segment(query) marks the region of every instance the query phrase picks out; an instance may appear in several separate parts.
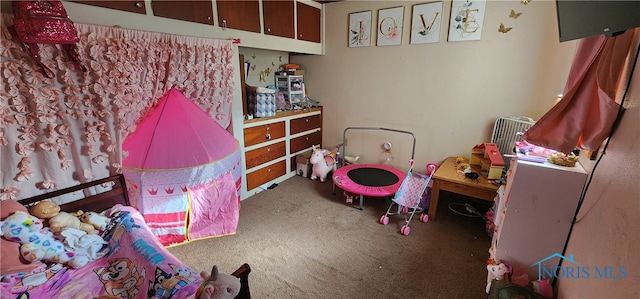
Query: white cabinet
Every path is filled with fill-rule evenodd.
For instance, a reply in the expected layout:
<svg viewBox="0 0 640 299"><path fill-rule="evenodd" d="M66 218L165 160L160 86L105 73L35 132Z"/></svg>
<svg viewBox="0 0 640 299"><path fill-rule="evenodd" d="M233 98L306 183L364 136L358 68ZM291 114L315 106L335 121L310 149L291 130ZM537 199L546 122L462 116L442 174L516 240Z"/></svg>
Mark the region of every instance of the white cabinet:
<svg viewBox="0 0 640 299"><path fill-rule="evenodd" d="M513 159L508 173L506 186L499 189L495 202L494 217L495 228L491 247L489 251L492 259L501 262L505 261L512 265L513 269L525 269L531 280L538 280L539 266L549 269L557 267L560 261L556 254L562 254L587 176L586 171L578 162L575 167L566 167L545 163L535 163Z"/></svg>

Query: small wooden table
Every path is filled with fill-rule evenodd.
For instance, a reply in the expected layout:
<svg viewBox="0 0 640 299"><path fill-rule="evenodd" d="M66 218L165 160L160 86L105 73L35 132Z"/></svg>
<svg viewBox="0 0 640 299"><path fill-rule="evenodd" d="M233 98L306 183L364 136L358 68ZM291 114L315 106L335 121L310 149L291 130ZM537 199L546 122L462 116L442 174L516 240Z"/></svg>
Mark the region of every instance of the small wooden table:
<svg viewBox="0 0 640 299"><path fill-rule="evenodd" d="M428 215L430 220L435 220L440 191L442 190L464 195L489 201L493 201L497 193L498 187L492 183L481 173L477 167L472 166L474 172L480 174L478 180L469 179L457 172L456 157L448 157L440 166L433 175L432 179L433 183Z"/></svg>

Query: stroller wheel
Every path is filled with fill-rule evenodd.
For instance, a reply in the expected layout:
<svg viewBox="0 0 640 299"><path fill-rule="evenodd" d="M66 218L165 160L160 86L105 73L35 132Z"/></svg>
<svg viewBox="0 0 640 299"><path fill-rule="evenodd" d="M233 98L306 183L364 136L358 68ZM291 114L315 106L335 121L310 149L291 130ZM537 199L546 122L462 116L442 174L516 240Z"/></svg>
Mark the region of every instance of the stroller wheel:
<svg viewBox="0 0 640 299"><path fill-rule="evenodd" d="M405 235L406 236L410 234L410 227L406 225L404 225L401 229L401 234Z"/></svg>
<svg viewBox="0 0 640 299"><path fill-rule="evenodd" d="M429 219L428 214L421 214L420 219L420 221L425 223L428 222Z"/></svg>
<svg viewBox="0 0 640 299"><path fill-rule="evenodd" d="M389 217L385 215L384 215L380 218L379 222L384 225L387 225L389 222Z"/></svg>

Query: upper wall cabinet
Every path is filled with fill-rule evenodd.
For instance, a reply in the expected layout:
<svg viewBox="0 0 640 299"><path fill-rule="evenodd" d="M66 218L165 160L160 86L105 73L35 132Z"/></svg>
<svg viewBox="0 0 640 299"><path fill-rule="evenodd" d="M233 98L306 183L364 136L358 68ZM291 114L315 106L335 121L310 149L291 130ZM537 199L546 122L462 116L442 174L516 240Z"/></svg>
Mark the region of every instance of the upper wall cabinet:
<svg viewBox="0 0 640 299"><path fill-rule="evenodd" d="M146 6L144 0L134 1L106 1L96 0L86 1L70 0L71 2L75 2L85 4L107 8L113 9L142 14L146 14Z"/></svg>
<svg viewBox="0 0 640 299"><path fill-rule="evenodd" d="M297 33L298 31L297 39L307 41L319 43L321 42L321 10L317 8L311 6L297 1Z"/></svg>
<svg viewBox="0 0 640 299"><path fill-rule="evenodd" d="M236 0L232 1L228 0L216 0L219 26L225 28L235 29L259 33L261 32L260 23L259 0L246 0L240 1Z"/></svg>
<svg viewBox="0 0 640 299"><path fill-rule="evenodd" d="M294 0L290 0L288 1L262 1L263 8L264 28L265 34L291 38L295 38L294 25Z"/></svg>
<svg viewBox="0 0 640 299"><path fill-rule="evenodd" d="M123 28L207 38L239 40L242 47L306 54L323 54L324 48L321 39L323 21L322 10L324 5L317 1L303 0L143 0L136 1L101 0L63 0L67 11L74 22L110 26L119 26ZM179 22L175 20L188 21Z"/></svg>
<svg viewBox="0 0 640 299"><path fill-rule="evenodd" d="M214 24L213 17L213 9L211 1L166 1L152 1L151 5L152 7L154 16L164 17L174 19L213 25Z"/></svg>

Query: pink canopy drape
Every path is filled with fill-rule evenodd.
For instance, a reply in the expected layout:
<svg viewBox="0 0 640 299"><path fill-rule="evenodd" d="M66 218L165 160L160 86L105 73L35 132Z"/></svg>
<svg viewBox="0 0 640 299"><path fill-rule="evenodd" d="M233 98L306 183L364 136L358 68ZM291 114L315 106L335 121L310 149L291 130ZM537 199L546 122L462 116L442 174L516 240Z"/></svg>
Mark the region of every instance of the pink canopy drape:
<svg viewBox="0 0 640 299"><path fill-rule="evenodd" d="M84 73L77 72L57 45L41 45L41 60L57 74L53 80L44 77L33 61L11 37L7 29L12 23L12 14L2 14L0 57L2 88L0 92L0 167L1 172L0 199L21 199L121 172L122 151L121 146L125 137L135 130L139 119L171 88L179 89L224 128L230 125L234 80L233 46L231 41L190 37L86 24L76 24L80 39L78 44L80 55L88 71Z"/></svg>
<svg viewBox="0 0 640 299"><path fill-rule="evenodd" d="M570 152L576 148L591 150L597 150L610 133L618 112L630 73L630 67L637 49L640 32L638 28L627 30L624 34L608 38L602 35L585 38L580 41L565 87L562 99L554 106L529 129L525 133L522 138L533 144L566 153Z"/></svg>

